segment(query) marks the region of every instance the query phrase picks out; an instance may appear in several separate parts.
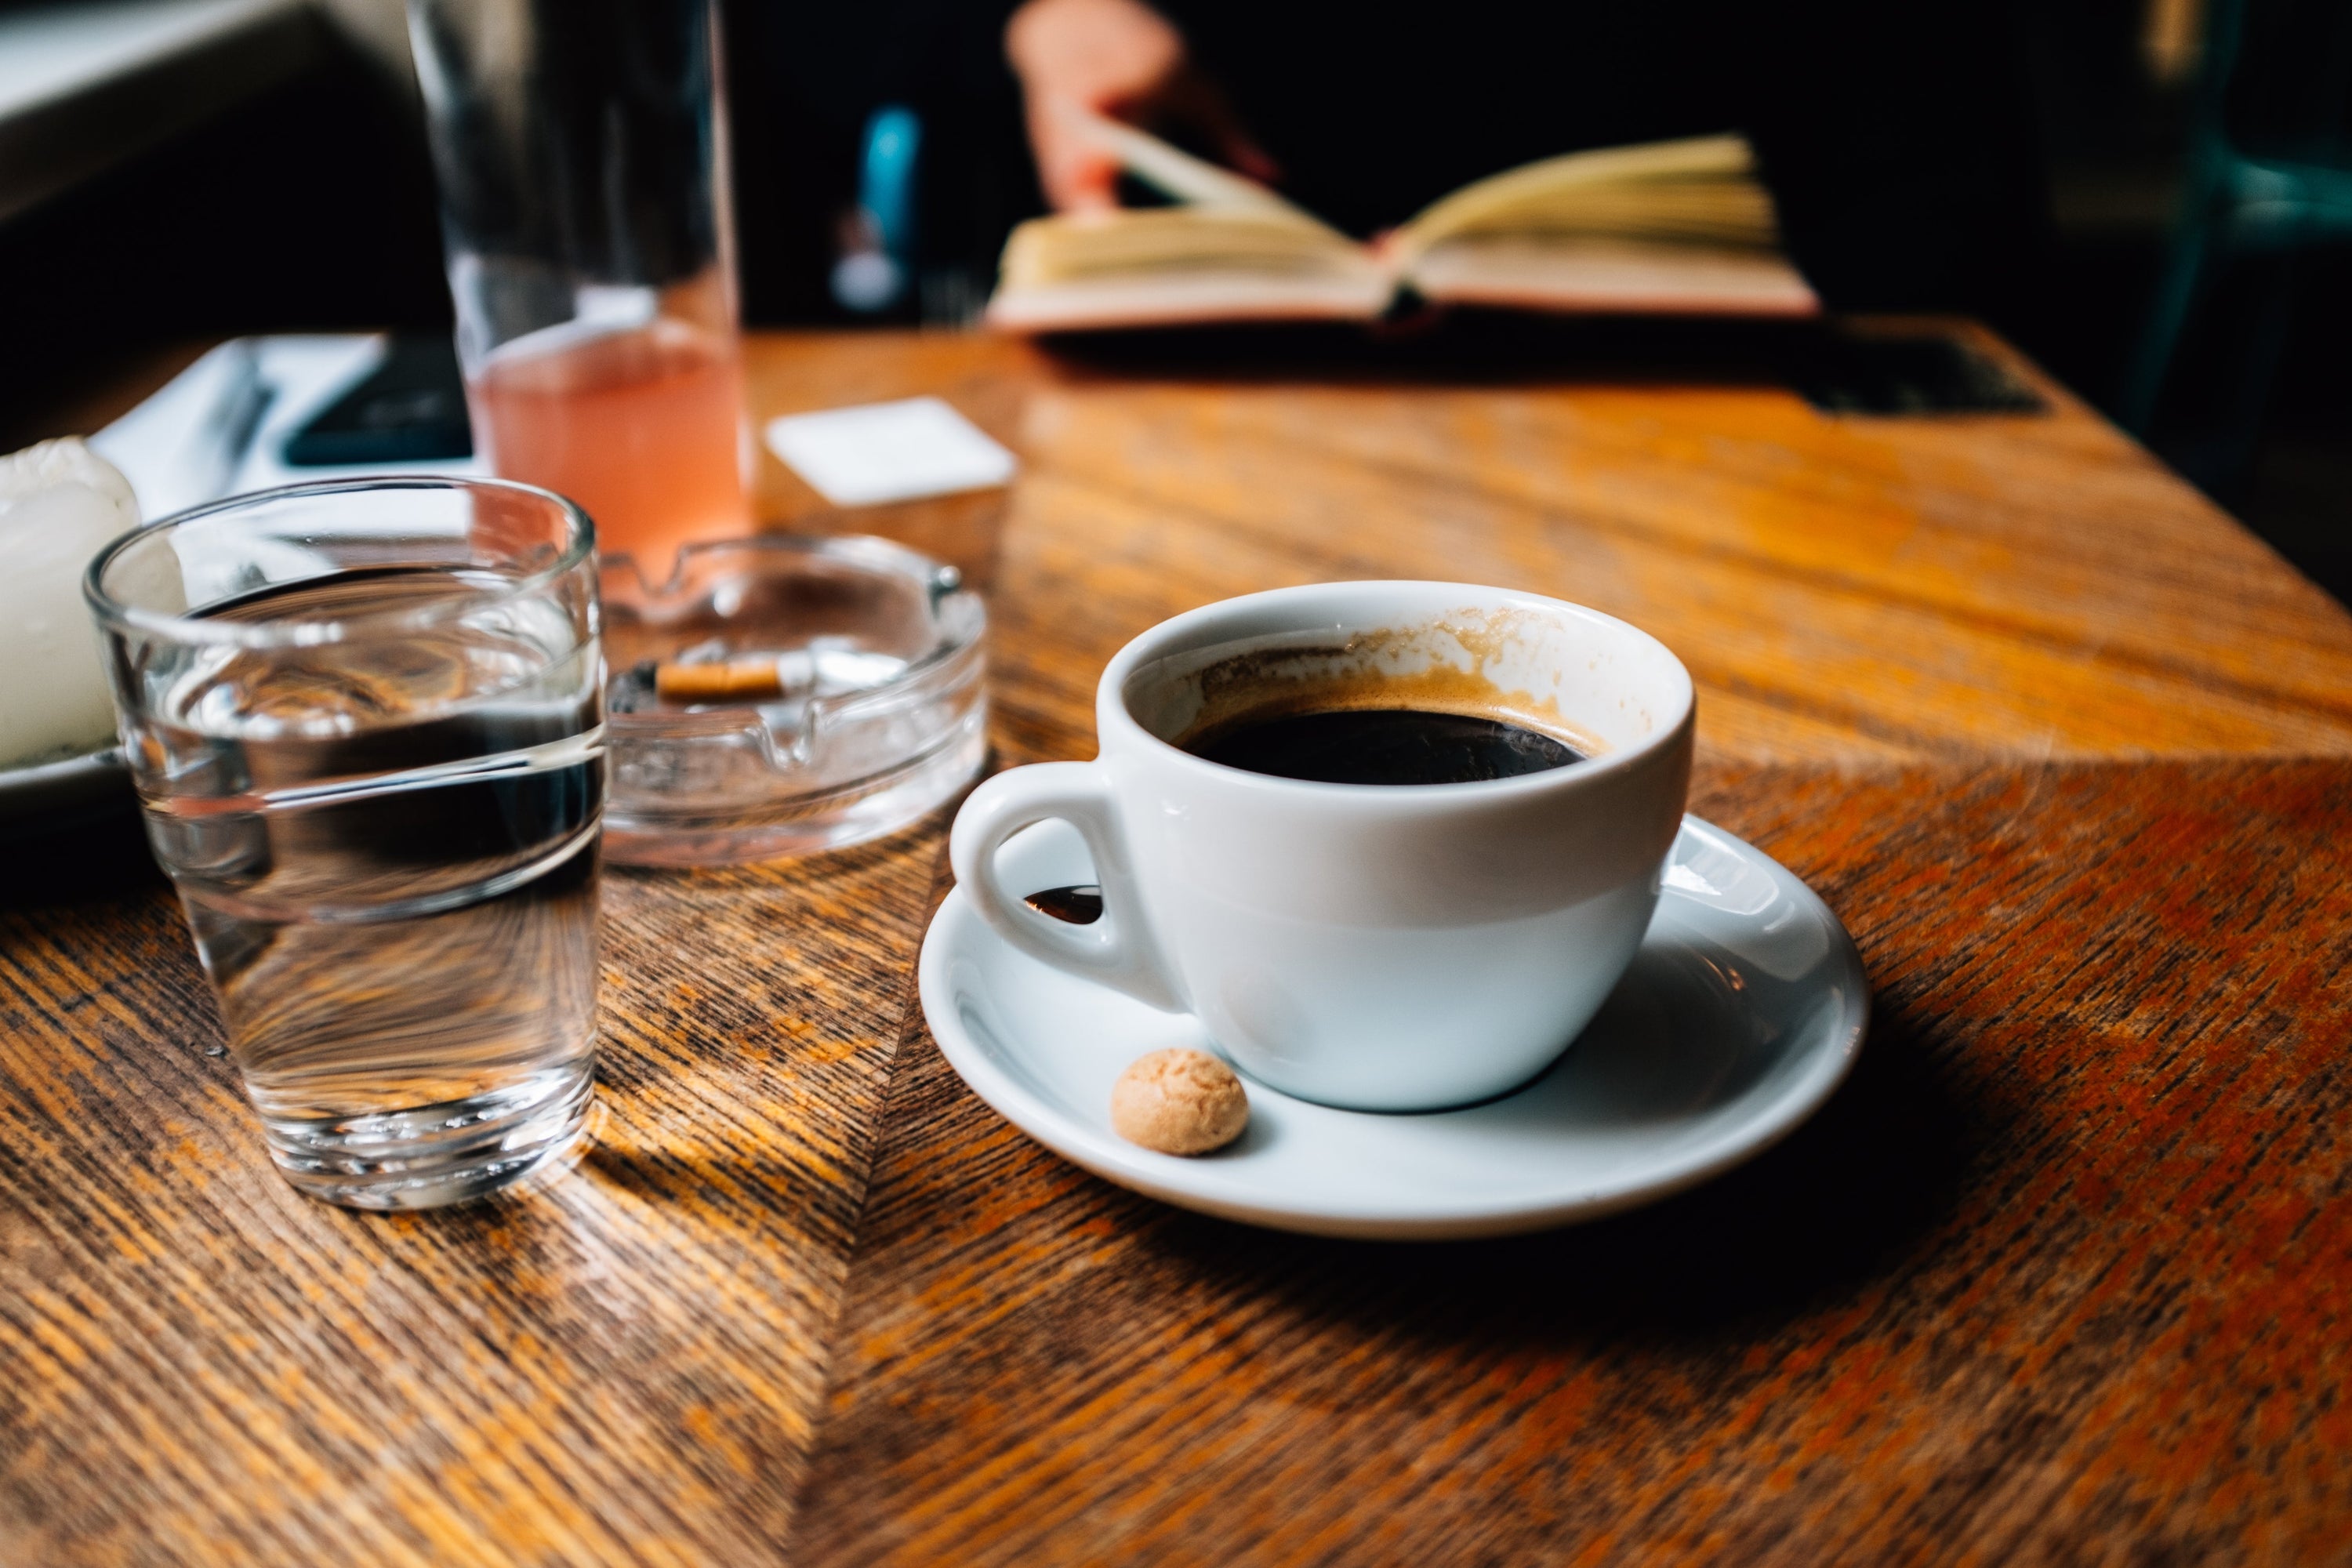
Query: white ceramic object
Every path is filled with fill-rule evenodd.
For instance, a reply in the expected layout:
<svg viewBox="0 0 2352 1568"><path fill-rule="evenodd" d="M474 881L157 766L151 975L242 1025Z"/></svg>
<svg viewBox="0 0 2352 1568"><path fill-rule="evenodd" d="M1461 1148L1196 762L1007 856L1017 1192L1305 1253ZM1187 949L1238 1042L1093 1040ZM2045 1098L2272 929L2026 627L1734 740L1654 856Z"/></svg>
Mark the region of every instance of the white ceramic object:
<svg viewBox="0 0 2352 1568"><path fill-rule="evenodd" d="M1299 1098L1360 1110L1423 1110L1477 1101L1525 1083L1581 1030L1626 968L1648 922L1685 803L1693 737L1693 687L1678 659L1647 634L1601 613L1533 595L1438 582L1322 584L1234 598L1170 620L1129 643L1106 668L1097 692L1098 761L1021 767L983 783L964 805L951 836L955 873L983 919L1028 954L1167 1011L1193 1014L1236 1067ZM1595 756L1574 766L1491 781L1412 786L1332 784L1272 777L1206 762L1171 744L1204 710L1204 684L1228 679L1243 657L1276 682L1365 676L1411 680L1449 670L1517 710L1583 737ZM1076 826L1098 865L1107 918L1077 927L1036 913L992 876L992 856L1014 832L1048 818Z"/></svg>
<svg viewBox="0 0 2352 1568"><path fill-rule="evenodd" d="M7 563L0 581L0 668L7 672L0 691L0 765L14 770L83 757L112 743L116 721L104 663L82 599L82 577L100 548L139 525L138 504L124 477L77 438L42 442L0 459L0 555Z"/></svg>
<svg viewBox="0 0 2352 1568"><path fill-rule="evenodd" d="M1842 924L1809 889L1759 851L1698 820L1686 818L1667 866L1663 897L1635 959L1591 1025L1554 1066L1516 1094L1468 1108L1419 1114L1352 1112L1300 1100L1250 1079L1251 1123L1226 1151L1190 1159L1151 1152L1120 1140L1108 1121L1112 1083L1143 1052L1175 1046L1213 1048L1197 1019L1160 1010L1015 952L979 918L966 888L952 891L930 926L920 957L920 996L932 1033L952 1067L986 1102L1039 1142L1101 1177L1182 1207L1276 1228L1335 1236L1400 1239L1495 1236L1587 1219L1651 1201L1713 1176L1777 1142L1827 1099L1857 1055L1869 1007L1862 963ZM1017 836L998 857L1006 885L1033 890L1092 882L1096 872L1077 832L1050 822Z"/></svg>

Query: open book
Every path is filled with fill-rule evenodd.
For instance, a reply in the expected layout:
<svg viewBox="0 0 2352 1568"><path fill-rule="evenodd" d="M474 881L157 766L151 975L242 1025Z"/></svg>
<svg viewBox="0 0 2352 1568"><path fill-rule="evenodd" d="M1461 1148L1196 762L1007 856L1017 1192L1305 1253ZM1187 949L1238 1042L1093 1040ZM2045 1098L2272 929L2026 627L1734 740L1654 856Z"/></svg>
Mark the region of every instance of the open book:
<svg viewBox="0 0 2352 1568"><path fill-rule="evenodd" d="M1009 238L987 322L1008 331L1038 332L1205 321L1381 318L1407 293L1427 300L1569 312L1643 312L1790 316L1816 314L1820 302L1780 249L1775 211L1744 137L1729 134L1571 153L1502 173L1454 192L1370 246L1359 243L1255 183L1131 128L1087 113L1081 128L1135 176L1173 198L1177 205L1042 217L1019 225Z"/></svg>

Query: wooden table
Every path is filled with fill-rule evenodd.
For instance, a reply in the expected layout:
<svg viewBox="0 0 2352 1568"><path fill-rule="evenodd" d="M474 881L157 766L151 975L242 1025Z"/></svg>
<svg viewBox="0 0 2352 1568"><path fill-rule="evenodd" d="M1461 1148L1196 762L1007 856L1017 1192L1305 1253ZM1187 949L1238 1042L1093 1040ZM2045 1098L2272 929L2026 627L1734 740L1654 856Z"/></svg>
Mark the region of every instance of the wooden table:
<svg viewBox="0 0 2352 1568"><path fill-rule="evenodd" d="M1545 590L1628 616L1678 649L1702 688L1696 810L1761 843L1819 888L1856 933L1876 989L1877 1017L1856 1075L1811 1125L1744 1170L1654 1208L1548 1236L1460 1247L1349 1245L1252 1231L1166 1208L1087 1177L1011 1131L947 1072L910 1001L911 960L943 879L940 820L877 845L777 868L610 875L602 1126L575 1172L529 1194L425 1216L356 1215L301 1200L274 1176L247 1119L176 909L160 883L33 889L0 917L0 1563L1141 1562L2346 1562L2352 1544L2352 618L2057 388L2050 417L1830 419L1772 386L1509 376L1076 372L989 340L914 335L760 339L753 384L761 413L936 391L1021 449L1027 469L1012 501L906 508L887 526L963 561L988 586L1000 762L1090 755L1090 685L1118 643L1172 612L1250 588L1358 575L1436 575ZM812 523L815 500L771 461L761 485L769 514Z"/></svg>

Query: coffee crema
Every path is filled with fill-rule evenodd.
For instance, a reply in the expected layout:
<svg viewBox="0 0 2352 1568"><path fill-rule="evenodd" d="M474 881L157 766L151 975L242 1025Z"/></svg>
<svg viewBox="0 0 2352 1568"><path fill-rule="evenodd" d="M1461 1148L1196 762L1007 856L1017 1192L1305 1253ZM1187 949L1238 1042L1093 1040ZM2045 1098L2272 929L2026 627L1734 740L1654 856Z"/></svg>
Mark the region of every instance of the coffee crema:
<svg viewBox="0 0 2352 1568"><path fill-rule="evenodd" d="M1488 781L1549 771L1586 760L1586 753L1552 734L1489 716L1403 708L1347 708L1248 715L1183 741L1183 749L1210 762L1272 776L1309 782L1376 785L1417 785Z"/></svg>

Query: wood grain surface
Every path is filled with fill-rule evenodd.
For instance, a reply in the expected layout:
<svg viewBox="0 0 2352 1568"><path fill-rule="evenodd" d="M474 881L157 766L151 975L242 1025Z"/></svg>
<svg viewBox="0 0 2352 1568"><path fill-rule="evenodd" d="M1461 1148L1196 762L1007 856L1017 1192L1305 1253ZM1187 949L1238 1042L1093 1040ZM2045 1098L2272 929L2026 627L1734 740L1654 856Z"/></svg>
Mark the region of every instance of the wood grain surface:
<svg viewBox="0 0 2352 1568"><path fill-rule="evenodd" d="M576 1170L531 1192L424 1215L360 1215L301 1198L279 1180L255 1134L175 902L154 880L113 897L0 914L0 1563L695 1563L759 1561L782 1536L806 1452L879 1099L933 869L929 846L899 840L834 856L820 881L758 870L656 874L607 868L604 1008L596 1141Z"/></svg>
<svg viewBox="0 0 2352 1568"><path fill-rule="evenodd" d="M943 395L1024 455L1015 490L839 515L763 457L761 510L785 527L883 531L956 561L989 592L999 763L1091 755L1093 679L1118 644L1165 616L1235 592L1330 577L1429 574L1559 593L1642 623L1680 651L1701 684L1700 809L1770 848L1822 890L1863 943L1880 1011L1856 1077L1790 1144L1700 1192L1596 1226L1481 1247L1354 1247L1257 1233L1154 1205L1076 1172L999 1122L945 1070L911 1004L911 958L941 880L942 816L885 843L779 867L703 873L608 871L600 1131L577 1168L520 1194L425 1216L353 1215L296 1198L267 1164L168 890L120 843L14 855L0 926L0 1563L1748 1561L2341 1562L2352 1559L2347 1118L2352 1093L2352 618L2056 387L2049 416L1831 419L1769 384L1629 376L1609 368L1292 363L1123 372L978 337L882 334L755 339L751 397L761 416L921 393Z"/></svg>
<svg viewBox="0 0 2352 1568"><path fill-rule="evenodd" d="M1836 769L1710 767L1694 805L1768 848L1820 889L1857 936L1876 993L1873 1029L1855 1076L1804 1130L1734 1175L1643 1212L1510 1243L1394 1246L1289 1237L1192 1215L1091 1179L1030 1142L962 1089L919 1026L910 1026L893 1079L800 1540L809 1562L1845 1563L2341 1562L2352 1549L2352 770L2332 762Z"/></svg>

